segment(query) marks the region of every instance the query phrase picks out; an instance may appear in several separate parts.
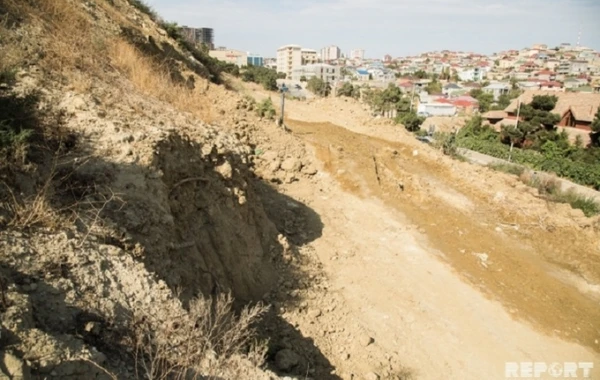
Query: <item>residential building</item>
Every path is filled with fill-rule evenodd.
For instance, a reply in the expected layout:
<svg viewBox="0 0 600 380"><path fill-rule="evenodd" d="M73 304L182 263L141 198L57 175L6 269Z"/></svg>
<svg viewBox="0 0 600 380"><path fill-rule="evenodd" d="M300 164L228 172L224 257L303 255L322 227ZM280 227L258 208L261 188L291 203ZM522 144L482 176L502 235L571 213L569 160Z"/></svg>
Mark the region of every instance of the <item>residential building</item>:
<svg viewBox="0 0 600 380"><path fill-rule="evenodd" d="M183 37L190 42L198 45L205 44L211 50L215 50L214 39L214 32L212 28L195 28L184 26L180 27L180 32Z"/></svg>
<svg viewBox="0 0 600 380"><path fill-rule="evenodd" d="M463 92L463 87L455 83L447 83L447 84L443 86L442 92L444 95L449 96L453 95L454 93Z"/></svg>
<svg viewBox="0 0 600 380"><path fill-rule="evenodd" d="M559 74L566 75L571 73L571 62L569 61L561 61L558 66L556 70L557 74Z"/></svg>
<svg viewBox="0 0 600 380"><path fill-rule="evenodd" d="M475 67L473 68L469 68L458 72L458 75L461 81L475 81L477 82L482 80L485 76L485 71L483 70L479 67Z"/></svg>
<svg viewBox="0 0 600 380"><path fill-rule="evenodd" d="M586 73L588 69L588 62L584 60L577 60L571 62L570 73L571 74L575 75L583 73Z"/></svg>
<svg viewBox="0 0 600 380"><path fill-rule="evenodd" d="M246 52L235 50L230 49L228 50L210 50L208 54L212 57L225 62L234 64L240 67L244 66L248 64L248 55Z"/></svg>
<svg viewBox="0 0 600 380"><path fill-rule="evenodd" d="M332 84L338 82L341 78L341 73L340 66L335 66L327 64L312 64L308 65L304 65L294 69L292 74L289 78L295 81L299 81L303 77L309 80L313 77L316 77Z"/></svg>
<svg viewBox="0 0 600 380"><path fill-rule="evenodd" d="M488 93L493 95L494 101L498 101L501 95L504 95L509 93L511 88L510 84L504 83L493 83L483 88L483 92Z"/></svg>
<svg viewBox="0 0 600 380"><path fill-rule="evenodd" d="M301 48L302 65L310 65L318 63L318 54L316 50L303 48L302 50Z"/></svg>
<svg viewBox="0 0 600 380"><path fill-rule="evenodd" d="M356 71L356 75L359 81L366 81L370 80L370 72L363 68L361 69L357 69Z"/></svg>
<svg viewBox="0 0 600 380"><path fill-rule="evenodd" d="M321 60L324 62L334 61L340 58L341 56L341 52L340 48L334 45L332 45L321 49Z"/></svg>
<svg viewBox="0 0 600 380"><path fill-rule="evenodd" d="M417 113L425 113L431 116L454 116L457 111L456 107L453 104L437 102L431 102L429 103L420 103L417 108Z"/></svg>
<svg viewBox="0 0 600 380"><path fill-rule="evenodd" d="M353 60L361 60L361 61L365 59L365 50L363 49L353 49L355 50L351 50L350 53L349 58Z"/></svg>
<svg viewBox="0 0 600 380"><path fill-rule="evenodd" d="M575 128L587 131L591 130L590 126L600 105L600 94L590 93L577 93L565 92L543 91L525 91L519 98L522 103L527 104L533 100L534 96L543 95L555 95L558 99L554 109L550 112L560 115L561 119L558 125L559 127ZM504 110L508 113L509 118L516 118L517 108L517 98Z"/></svg>
<svg viewBox="0 0 600 380"><path fill-rule="evenodd" d="M262 56L255 54L248 53L247 65L257 66L261 67L264 66L264 60Z"/></svg>
<svg viewBox="0 0 600 380"><path fill-rule="evenodd" d="M286 74L287 78L291 78L294 70L298 69L302 64L302 50L301 46L297 45L288 45L280 47L277 51L277 72Z"/></svg>

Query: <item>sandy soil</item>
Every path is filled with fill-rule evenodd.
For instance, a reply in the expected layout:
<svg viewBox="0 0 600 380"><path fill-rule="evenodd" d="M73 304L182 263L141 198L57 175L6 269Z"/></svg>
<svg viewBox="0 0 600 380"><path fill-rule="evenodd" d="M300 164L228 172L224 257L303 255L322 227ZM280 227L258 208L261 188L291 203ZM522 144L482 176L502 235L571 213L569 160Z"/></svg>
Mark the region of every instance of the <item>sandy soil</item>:
<svg viewBox="0 0 600 380"><path fill-rule="evenodd" d="M360 105L338 99L287 103L286 124L293 134L313 147L324 172L314 185L297 184L288 186L289 195L302 200L316 211L324 222L323 236L310 244L332 282L333 292L343 299L343 306L328 314L327 319L338 321L355 335L364 330L376 340L372 346L348 345L343 354L347 358L334 361L342 378L360 378L362 374L382 368L381 358L390 355L400 359L414 377L421 379L463 379L504 378L504 366L506 361L594 361L599 369L600 311L599 305L600 252L594 223L570 208L546 203L512 177L450 159L417 142L403 131L384 120L372 120ZM332 357L347 341L334 336L317 342ZM300 321L300 328L310 332L312 327Z"/></svg>

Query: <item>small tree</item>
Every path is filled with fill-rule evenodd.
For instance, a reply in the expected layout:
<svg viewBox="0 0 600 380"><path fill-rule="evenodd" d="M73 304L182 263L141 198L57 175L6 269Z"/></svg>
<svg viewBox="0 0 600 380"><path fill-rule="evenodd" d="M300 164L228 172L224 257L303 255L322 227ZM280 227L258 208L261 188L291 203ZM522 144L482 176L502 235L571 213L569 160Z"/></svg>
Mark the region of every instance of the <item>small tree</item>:
<svg viewBox="0 0 600 380"><path fill-rule="evenodd" d="M591 125L592 132L590 134L592 145L595 147L600 147L600 107L599 107L595 115L595 117Z"/></svg>
<svg viewBox="0 0 600 380"><path fill-rule="evenodd" d="M324 97L328 96L330 94L331 88L328 82L325 81L320 78L316 77L313 77L308 81L307 85L307 89L312 92L316 95Z"/></svg>
<svg viewBox="0 0 600 380"><path fill-rule="evenodd" d="M343 84L343 85L337 92L338 97L339 96L352 97L354 98L358 96L358 89L354 87L351 83L347 82Z"/></svg>
<svg viewBox="0 0 600 380"><path fill-rule="evenodd" d="M415 112L414 111L403 114L401 114L397 117L396 122L403 124L408 131L414 132L418 131L425 120L425 118L417 116Z"/></svg>
<svg viewBox="0 0 600 380"><path fill-rule="evenodd" d="M274 119L276 112L273 105L271 98L269 97L257 105L256 111L259 117L263 117L269 119Z"/></svg>
<svg viewBox="0 0 600 380"><path fill-rule="evenodd" d="M300 82L307 82L307 80L306 76L302 75L300 79Z"/></svg>

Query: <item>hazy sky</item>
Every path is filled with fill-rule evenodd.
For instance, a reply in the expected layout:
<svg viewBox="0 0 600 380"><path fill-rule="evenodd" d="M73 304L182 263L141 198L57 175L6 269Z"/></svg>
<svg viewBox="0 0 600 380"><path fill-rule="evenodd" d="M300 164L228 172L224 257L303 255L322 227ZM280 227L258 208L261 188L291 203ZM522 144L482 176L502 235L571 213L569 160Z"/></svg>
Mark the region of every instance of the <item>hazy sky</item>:
<svg viewBox="0 0 600 380"><path fill-rule="evenodd" d="M275 57L277 47L287 44L295 44L318 50L328 45L338 45L345 54L355 48L365 48L367 57L380 58L385 54L400 56L442 49L472 51L488 54L512 48L520 49L535 43L546 43L552 47L566 41L576 45L578 33L582 30L581 44L600 50L600 0L278 0L146 0L166 20L193 27L211 27L215 31L215 45L261 54L267 57Z"/></svg>

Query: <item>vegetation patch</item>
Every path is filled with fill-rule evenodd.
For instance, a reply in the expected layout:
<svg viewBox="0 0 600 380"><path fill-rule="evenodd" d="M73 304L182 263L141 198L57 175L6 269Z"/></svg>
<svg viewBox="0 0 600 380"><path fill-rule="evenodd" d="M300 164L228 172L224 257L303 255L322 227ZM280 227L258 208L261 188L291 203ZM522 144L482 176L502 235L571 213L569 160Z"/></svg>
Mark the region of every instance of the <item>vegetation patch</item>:
<svg viewBox="0 0 600 380"><path fill-rule="evenodd" d="M257 105L256 110L257 113L259 117L267 118L268 119L274 119L275 115L276 115L276 111L273 105L271 98L267 98Z"/></svg>

